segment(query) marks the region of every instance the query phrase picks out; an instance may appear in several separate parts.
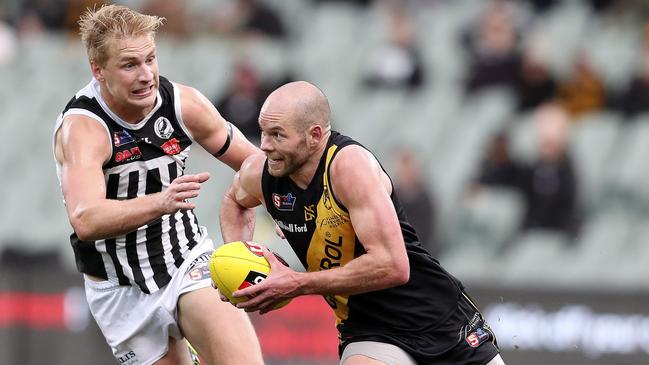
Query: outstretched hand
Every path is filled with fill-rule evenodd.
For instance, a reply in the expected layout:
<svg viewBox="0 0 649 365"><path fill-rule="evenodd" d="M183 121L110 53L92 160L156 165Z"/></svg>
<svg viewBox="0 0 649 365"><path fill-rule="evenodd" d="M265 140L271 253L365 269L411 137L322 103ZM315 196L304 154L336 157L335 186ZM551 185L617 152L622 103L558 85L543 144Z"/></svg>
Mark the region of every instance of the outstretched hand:
<svg viewBox="0 0 649 365"><path fill-rule="evenodd" d="M278 259L275 254L264 247L263 252L264 257L268 260L271 268L269 274L266 279L259 283L237 291L233 292L233 297L248 297L248 300L238 303L236 306L243 309L247 312L259 311L260 314L264 314L274 309L281 302L300 295L299 278L301 274L293 270Z"/></svg>
<svg viewBox="0 0 649 365"><path fill-rule="evenodd" d="M198 196L202 183L206 181L210 178L210 174L206 172L197 174L190 174L181 176L177 178L171 183L167 189L160 193L160 200L159 200L162 211L167 214L171 214L176 212L179 210L190 210L196 208L195 204L187 200Z"/></svg>

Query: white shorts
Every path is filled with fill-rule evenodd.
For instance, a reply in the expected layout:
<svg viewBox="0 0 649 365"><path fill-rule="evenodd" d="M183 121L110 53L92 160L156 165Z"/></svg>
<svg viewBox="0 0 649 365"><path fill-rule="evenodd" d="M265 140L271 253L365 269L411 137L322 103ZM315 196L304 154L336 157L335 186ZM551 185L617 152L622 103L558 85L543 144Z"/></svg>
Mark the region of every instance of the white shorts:
<svg viewBox="0 0 649 365"><path fill-rule="evenodd" d="M94 281L85 277L85 291L90 310L94 317L114 355L120 365L150 365L167 354L169 337L183 339L177 320L177 305L180 294L211 286L209 270L209 258L213 250L213 242L204 235L202 240L193 248L187 258L165 287L151 294L145 294L136 286L123 286L107 281Z"/></svg>

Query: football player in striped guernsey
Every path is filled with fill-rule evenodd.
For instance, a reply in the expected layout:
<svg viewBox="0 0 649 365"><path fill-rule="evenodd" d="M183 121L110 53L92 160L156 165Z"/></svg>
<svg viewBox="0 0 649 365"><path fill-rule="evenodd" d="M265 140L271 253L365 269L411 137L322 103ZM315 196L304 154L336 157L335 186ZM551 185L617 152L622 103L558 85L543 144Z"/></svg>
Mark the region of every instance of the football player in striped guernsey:
<svg viewBox="0 0 649 365"><path fill-rule="evenodd" d="M218 300L218 294L211 287L208 263L214 245L192 211L195 205L189 200L198 196L201 186L209 177L208 173L184 174L186 159L194 142L237 171L246 157L259 152L237 129L223 119L207 98L193 88L172 82L159 75L154 35L163 22L162 18L141 14L123 6L108 5L85 12L79 22L92 73L92 80L72 97L58 118L54 134L54 151L60 183L73 233L70 238L78 269L84 275L86 294L90 309L118 362L123 365L134 364L193 364L185 337L209 364L263 364L261 351L253 328L246 313Z"/></svg>

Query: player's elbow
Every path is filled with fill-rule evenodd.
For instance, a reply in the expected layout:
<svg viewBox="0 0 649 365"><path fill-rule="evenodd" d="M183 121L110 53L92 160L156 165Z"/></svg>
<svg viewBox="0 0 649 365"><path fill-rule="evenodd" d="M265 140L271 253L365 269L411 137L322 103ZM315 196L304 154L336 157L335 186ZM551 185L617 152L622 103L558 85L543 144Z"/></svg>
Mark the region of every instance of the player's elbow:
<svg viewBox="0 0 649 365"><path fill-rule="evenodd" d="M383 283L386 288L399 286L405 284L409 281L410 273L410 269L409 264L407 259L405 260L392 260L386 268L387 270L383 271L382 275Z"/></svg>
<svg viewBox="0 0 649 365"><path fill-rule="evenodd" d="M406 284L409 280L410 276L410 269L408 259L402 260L403 262L396 263L392 271L392 282L393 286L398 286Z"/></svg>
<svg viewBox="0 0 649 365"><path fill-rule="evenodd" d="M74 231L78 238L82 241L90 241L95 239L96 233L93 229L92 226L88 220L88 216L83 209L76 209L70 216L70 222Z"/></svg>

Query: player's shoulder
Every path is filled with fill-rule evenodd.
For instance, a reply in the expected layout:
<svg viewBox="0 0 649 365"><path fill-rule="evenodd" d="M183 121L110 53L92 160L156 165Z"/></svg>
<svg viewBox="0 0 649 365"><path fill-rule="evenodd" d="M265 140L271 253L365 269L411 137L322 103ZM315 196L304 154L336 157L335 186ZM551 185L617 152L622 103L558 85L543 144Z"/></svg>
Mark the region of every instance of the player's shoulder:
<svg viewBox="0 0 649 365"><path fill-rule="evenodd" d="M254 153L245 159L240 168L239 172L242 178L261 178L266 160L265 154L261 153Z"/></svg>
<svg viewBox="0 0 649 365"><path fill-rule="evenodd" d="M374 155L364 147L358 144L349 144L337 152L334 159L331 162L330 170L332 174L343 174L352 173L368 169L374 169L380 166Z"/></svg>
<svg viewBox="0 0 649 365"><path fill-rule="evenodd" d="M183 101L189 101L197 99L202 95L199 90L195 88L188 85L183 84L175 82L172 82L174 88L178 90L178 94Z"/></svg>
<svg viewBox="0 0 649 365"><path fill-rule="evenodd" d="M255 153L246 158L237 174L238 174L241 187L250 194L257 197L261 200L261 194L262 177L266 160L266 156L262 153Z"/></svg>
<svg viewBox="0 0 649 365"><path fill-rule="evenodd" d="M61 125L62 129L72 130L91 131L100 131L103 133L107 129L106 122L100 118L94 115L82 114L69 114L64 116Z"/></svg>

